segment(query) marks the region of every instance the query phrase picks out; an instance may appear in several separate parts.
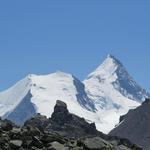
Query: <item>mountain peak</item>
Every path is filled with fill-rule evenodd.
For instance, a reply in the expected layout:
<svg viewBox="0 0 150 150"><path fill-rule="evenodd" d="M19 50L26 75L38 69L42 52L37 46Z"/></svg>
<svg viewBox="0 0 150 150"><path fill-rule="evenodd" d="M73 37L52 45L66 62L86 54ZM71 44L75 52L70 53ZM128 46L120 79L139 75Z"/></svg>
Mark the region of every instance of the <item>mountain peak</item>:
<svg viewBox="0 0 150 150"><path fill-rule="evenodd" d="M107 58L115 58L114 55L110 54L109 55L108 53Z"/></svg>
<svg viewBox="0 0 150 150"><path fill-rule="evenodd" d="M108 54L106 58L101 65L97 67L98 68L87 77L90 78L94 76L96 77L101 76L101 78L106 79L110 78L111 77L117 78L116 77L117 70L122 70L123 72L123 69L126 73L126 70L120 61L112 55L110 54Z"/></svg>
<svg viewBox="0 0 150 150"><path fill-rule="evenodd" d="M103 63L105 62L106 64L106 62L111 60L114 64L116 64L120 66L123 66L119 59L117 59L114 55L108 54L106 59L105 59Z"/></svg>
<svg viewBox="0 0 150 150"><path fill-rule="evenodd" d="M91 73L85 81L89 88L92 84L92 88L95 87L99 88L98 89L97 88L98 94L101 89L102 93L106 93L105 95L110 95L110 90L107 91L107 90L108 89L103 87L106 87L111 86L113 90L120 93L121 95L129 99L141 102L147 97L149 96L149 93L145 90L140 87L129 74L126 69L121 62L112 55L109 54L105 60L103 62L95 71ZM107 94L106 91L108 92ZM90 83L90 86L89 85Z"/></svg>

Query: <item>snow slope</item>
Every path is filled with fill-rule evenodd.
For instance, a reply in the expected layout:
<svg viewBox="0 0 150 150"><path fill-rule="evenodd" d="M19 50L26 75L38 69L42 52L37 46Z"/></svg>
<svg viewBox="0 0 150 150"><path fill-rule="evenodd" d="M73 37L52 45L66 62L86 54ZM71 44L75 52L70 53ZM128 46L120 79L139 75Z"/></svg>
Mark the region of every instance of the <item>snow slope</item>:
<svg viewBox="0 0 150 150"><path fill-rule="evenodd" d="M56 104L56 100L61 100L67 103L69 111L77 115L81 116L90 120L95 120L95 115L94 110L95 112L95 106L93 102L87 96L84 89L84 84L74 77L72 75L61 72L57 72L47 75L40 76L36 75L30 75L28 76L24 79L20 81L14 86L8 90L4 92L0 93L0 115L4 118L10 119L18 124L21 124L32 116L37 113L41 113L43 115L47 115L45 116L50 117L53 112L54 106Z"/></svg>
<svg viewBox="0 0 150 150"><path fill-rule="evenodd" d="M118 122L120 116L128 112L129 109L132 109L140 105L140 104L145 98L150 96L146 91L139 86L127 72L125 68L121 63L121 62L114 57L115 56L108 55L104 62L93 72L92 72L84 82L88 96L93 100L96 106L97 112L101 117L102 123L97 123L97 128L101 130L106 133L110 132L111 127L113 129Z"/></svg>
<svg viewBox="0 0 150 150"><path fill-rule="evenodd" d="M0 116L7 116L7 114L11 113L14 109L22 100L29 91L31 86L31 81L29 77L27 77L25 78L17 83L17 84L5 91L0 93Z"/></svg>
<svg viewBox="0 0 150 150"><path fill-rule="evenodd" d="M120 62L114 57L109 55L103 63L93 72L92 72L84 82L79 81L78 79L70 74L59 72L54 73L46 75L29 75L15 85L9 89L5 91L0 93L0 116L11 120L20 125L21 125L28 119L33 116L37 113L50 117L54 109L54 106L57 100L61 100L67 103L69 111L81 117L84 117L87 121L96 123L97 129L106 133L113 129L118 122L119 124L119 116L125 114L130 109L139 106L145 97L149 97L149 94L136 83L129 75L126 70Z"/></svg>

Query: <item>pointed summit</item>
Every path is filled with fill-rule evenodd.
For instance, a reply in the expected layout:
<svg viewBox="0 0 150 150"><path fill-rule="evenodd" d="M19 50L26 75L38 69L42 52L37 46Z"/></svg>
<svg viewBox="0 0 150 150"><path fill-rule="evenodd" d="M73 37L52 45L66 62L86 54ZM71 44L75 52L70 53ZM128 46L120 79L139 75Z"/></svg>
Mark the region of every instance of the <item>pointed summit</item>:
<svg viewBox="0 0 150 150"><path fill-rule="evenodd" d="M107 57L107 58L111 58L115 59L115 58L112 54L108 54Z"/></svg>
<svg viewBox="0 0 150 150"><path fill-rule="evenodd" d="M107 58L116 59L116 57L114 55L110 54L109 55L108 53Z"/></svg>
<svg viewBox="0 0 150 150"><path fill-rule="evenodd" d="M111 60L115 63L119 65L123 66L119 59L117 59L114 55L110 54L108 54L106 60L105 58L105 62L107 60Z"/></svg>
<svg viewBox="0 0 150 150"><path fill-rule="evenodd" d="M118 67L123 67L123 65L120 60L115 57L114 55L108 54L106 58L100 66L106 65L104 66L108 65L111 66L109 65L114 65ZM125 69L125 68L124 67L124 69Z"/></svg>
<svg viewBox="0 0 150 150"><path fill-rule="evenodd" d="M103 85L101 84L104 84L104 86L109 85L114 88L114 90L119 92L122 96L126 96L125 97L136 101L140 101L140 102L146 98L149 94L137 84L134 80L129 74L126 69L120 61L112 55L109 54L105 60L103 62L96 70L91 73L85 81L86 85L86 87L88 83L88 88L91 84L95 84L91 86L94 87L99 87L99 88L102 92L106 93L107 89L103 89ZM110 93L108 90L108 93L105 95L108 95Z"/></svg>
<svg viewBox="0 0 150 150"><path fill-rule="evenodd" d="M150 94L145 90L139 86L129 74L126 69L118 59L111 55L108 55L107 57L101 65L94 71L89 75L87 79L83 81L85 85L88 97L94 101L96 105L96 109L101 111L101 117L103 124L98 127L104 131L102 132L108 133L110 128L114 128L118 121L121 115L126 113L130 109L132 109L140 105L145 98L150 96Z"/></svg>
<svg viewBox="0 0 150 150"><path fill-rule="evenodd" d="M112 55L110 54L108 54L106 58L100 66L96 68L96 70L91 73L88 77L88 79L92 77L101 77L101 79L106 80L104 79L109 80L107 79L111 80L111 82L115 81L118 75L117 74L117 73L122 72L123 72L127 73L125 68L119 60Z"/></svg>

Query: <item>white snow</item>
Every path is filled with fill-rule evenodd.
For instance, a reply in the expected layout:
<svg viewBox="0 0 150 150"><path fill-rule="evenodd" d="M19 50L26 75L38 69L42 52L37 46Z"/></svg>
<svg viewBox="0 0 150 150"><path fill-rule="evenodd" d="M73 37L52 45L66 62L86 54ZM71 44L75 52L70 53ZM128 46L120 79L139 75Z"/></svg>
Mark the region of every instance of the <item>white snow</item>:
<svg viewBox="0 0 150 150"><path fill-rule="evenodd" d="M28 76L22 80L17 83L17 84L5 91L0 93L0 116L1 116L11 113L14 109L21 101L28 92L30 88L31 84L30 78L29 76L31 75Z"/></svg>
<svg viewBox="0 0 150 150"><path fill-rule="evenodd" d="M57 100L61 100L68 104L67 105L69 110L69 111L77 115L88 118L87 116L89 116L89 117L93 115L93 113L81 107L77 101L76 95L77 93L75 85L74 86L73 81L74 79L72 75L61 72L56 72L58 73L53 73L48 75L40 76L33 76L32 78L32 82L35 86L31 88L31 92L33 96L32 99L32 103L35 104L37 111L37 112L47 116L48 117L50 117L52 113Z"/></svg>
<svg viewBox="0 0 150 150"><path fill-rule="evenodd" d="M116 126L119 122L119 117L127 113L129 109L131 109L135 108L140 105L140 103L131 99L128 98L128 93L126 93L126 96L122 95L119 90L116 89L118 88L114 88L114 82L117 81L118 77L116 71L118 67L122 67L122 63L121 65L120 62L116 62L113 57L109 55L103 63L93 72L92 72L84 82L88 96L95 102L98 116L100 117L102 122L96 124L98 129L102 132L107 133ZM120 85L115 84L115 86L117 86L121 89Z"/></svg>
<svg viewBox="0 0 150 150"><path fill-rule="evenodd" d="M15 110L21 101L27 94L29 90L32 95L31 102L35 108L36 113L39 113L48 117L50 117L54 110L54 106L55 106L57 100L61 100L67 103L68 109L70 112L86 119L92 122L96 122L99 118L95 112L89 111L84 108L78 103L76 95L77 91L73 81L75 80L73 76L72 75L61 72L58 72L47 75L30 75L28 76L24 79L19 82L14 86L8 90L4 92L0 93L0 107L1 105L0 112L0 116L4 116L7 117L14 110ZM21 111L19 115L23 115L21 113Z"/></svg>
<svg viewBox="0 0 150 150"><path fill-rule="evenodd" d="M50 117L53 112L55 104L57 100L61 100L67 103L68 108L70 112L75 114L81 117L84 117L87 121L91 122L95 122L97 129L105 133L107 133L115 127L119 123L119 119L120 115L123 115L128 112L129 109L132 109L140 105L141 102L128 98L134 96L127 92L123 95L118 89L122 89L125 91L120 85L119 82L116 82L120 76L118 76L117 71L121 68L121 72L125 72L122 77L129 82L134 83L135 88L136 86L135 82L132 81L130 82L130 78L120 63L111 56L108 56L104 62L95 71L91 73L88 77L83 83L79 81L80 86L84 84L86 89L86 92L88 96L87 103L83 104L87 107L84 108L79 102L77 98L77 94L79 94L77 89L77 85L75 85L74 81L77 80L75 77L69 74L61 72L52 73L47 75L29 75L15 85L9 89L5 91L0 93L0 116L6 117L13 112L21 102L26 95L30 92L32 98L30 99L31 103L34 107L36 112L46 116ZM90 111L86 108L90 108L89 97L96 108L95 112ZM81 88L81 94L85 90ZM143 94L143 91L138 92L142 94ZM19 115L22 116L21 112ZM86 98L86 96L83 97Z"/></svg>

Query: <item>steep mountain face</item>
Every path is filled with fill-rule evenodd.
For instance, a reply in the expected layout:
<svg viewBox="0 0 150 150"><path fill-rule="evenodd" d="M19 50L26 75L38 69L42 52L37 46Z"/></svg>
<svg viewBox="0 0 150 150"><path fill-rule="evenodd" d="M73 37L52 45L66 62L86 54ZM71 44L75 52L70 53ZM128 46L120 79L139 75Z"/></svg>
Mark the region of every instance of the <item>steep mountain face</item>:
<svg viewBox="0 0 150 150"><path fill-rule="evenodd" d="M140 105L144 98L150 96L147 92L138 85L129 75L126 70L120 62L114 57L109 55L103 63L102 65L97 68L94 72L90 74L86 80L82 82L75 77L69 74L61 72L58 72L47 75L29 75L15 85L9 89L5 91L0 93L0 116L5 119L6 118L18 124L18 125L22 125L25 121L38 113L50 117L53 111L56 100L60 99L67 104L70 112L84 118L89 122L95 122L97 129L105 133L107 133L112 129L118 124L120 115L126 114L129 109L132 109Z"/></svg>
<svg viewBox="0 0 150 150"><path fill-rule="evenodd" d="M138 85L128 73L125 68L120 61L115 58L114 56L108 55L104 62L93 72L90 74L84 82L88 96L93 100L96 106L96 108L100 113L102 123L98 124L97 125L98 128L102 129L105 133L108 132L108 129L113 128L116 124L119 119L119 116L125 114L130 109L132 109L138 106L143 100L145 98L150 96L147 92Z"/></svg>
<svg viewBox="0 0 150 150"><path fill-rule="evenodd" d="M142 105L137 108L133 110L131 110L125 115L121 117L120 121L121 121L119 125L114 129L110 132L110 135L116 136L124 138L127 138L134 143L139 145L143 147L144 150L149 150L150 148L150 113L150 99L147 99L146 101L142 103Z"/></svg>

